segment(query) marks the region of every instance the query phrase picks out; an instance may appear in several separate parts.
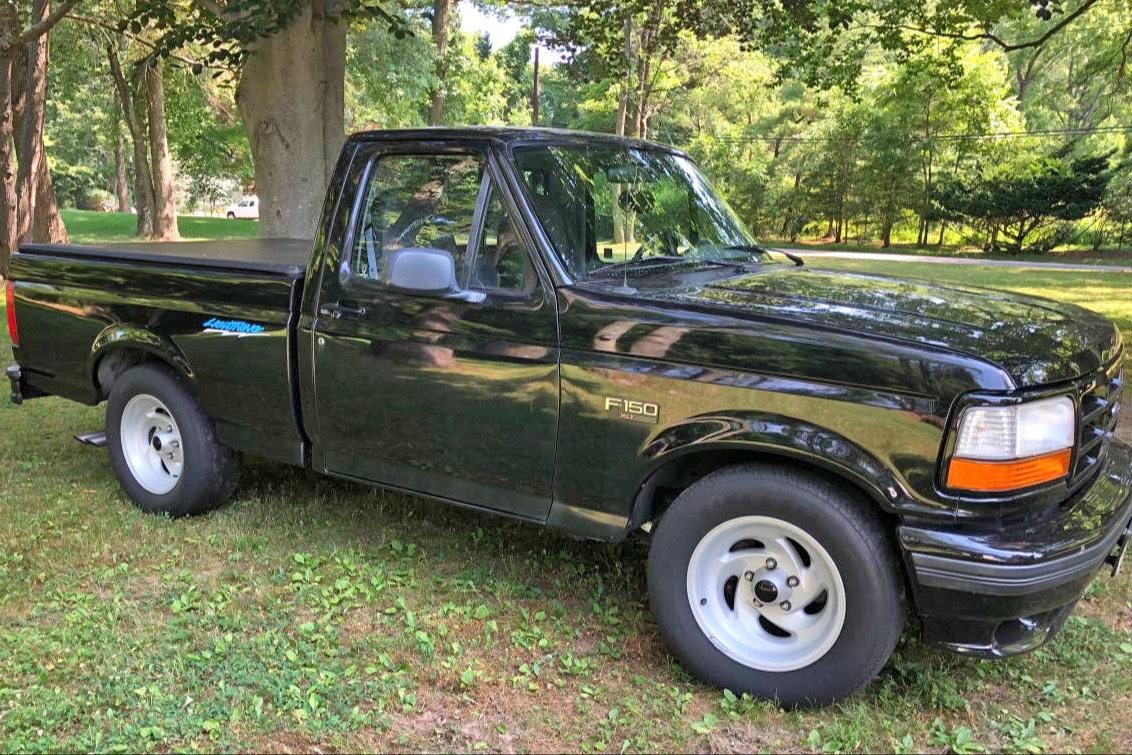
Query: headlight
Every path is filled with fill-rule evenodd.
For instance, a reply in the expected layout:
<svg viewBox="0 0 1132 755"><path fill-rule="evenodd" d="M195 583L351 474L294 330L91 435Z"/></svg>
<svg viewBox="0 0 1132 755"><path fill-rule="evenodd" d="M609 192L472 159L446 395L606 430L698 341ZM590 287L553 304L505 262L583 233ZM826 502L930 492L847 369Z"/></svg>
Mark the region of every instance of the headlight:
<svg viewBox="0 0 1132 755"><path fill-rule="evenodd" d="M1076 422L1074 402L1068 397L1058 397L1011 406L969 407L961 415L953 455L948 470L947 483L950 488L983 491L1006 491L1024 488L1058 479L1068 474L1074 441Z"/></svg>

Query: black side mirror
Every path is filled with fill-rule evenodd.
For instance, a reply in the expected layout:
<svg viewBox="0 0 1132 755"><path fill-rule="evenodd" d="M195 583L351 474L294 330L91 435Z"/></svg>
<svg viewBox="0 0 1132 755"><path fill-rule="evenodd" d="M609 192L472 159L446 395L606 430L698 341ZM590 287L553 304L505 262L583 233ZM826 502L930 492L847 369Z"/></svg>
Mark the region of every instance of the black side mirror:
<svg viewBox="0 0 1132 755"><path fill-rule="evenodd" d="M382 282L386 287L399 292L434 296L471 303L480 303L487 298L483 292L461 290L457 278L454 258L450 252L441 249L411 247L392 252L387 257L382 268Z"/></svg>

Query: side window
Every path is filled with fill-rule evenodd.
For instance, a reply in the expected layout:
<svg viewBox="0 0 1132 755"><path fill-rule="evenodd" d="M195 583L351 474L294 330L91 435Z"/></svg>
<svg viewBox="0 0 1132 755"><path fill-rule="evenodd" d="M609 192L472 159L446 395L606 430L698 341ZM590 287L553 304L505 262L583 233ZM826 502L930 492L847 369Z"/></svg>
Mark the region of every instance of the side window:
<svg viewBox="0 0 1132 755"><path fill-rule="evenodd" d="M492 187L486 207L482 235L476 256L471 281L472 288L527 292L534 289L536 277L527 247L522 239L510 214L504 206L498 192Z"/></svg>
<svg viewBox="0 0 1132 755"><path fill-rule="evenodd" d="M463 280L463 266L484 169L484 159L473 155L436 154L432 155L387 155L379 158L373 168L362 207L361 220L356 230L351 261L352 275L373 280L380 280L383 257L396 250L411 247L437 248L450 252L455 260L458 280Z"/></svg>

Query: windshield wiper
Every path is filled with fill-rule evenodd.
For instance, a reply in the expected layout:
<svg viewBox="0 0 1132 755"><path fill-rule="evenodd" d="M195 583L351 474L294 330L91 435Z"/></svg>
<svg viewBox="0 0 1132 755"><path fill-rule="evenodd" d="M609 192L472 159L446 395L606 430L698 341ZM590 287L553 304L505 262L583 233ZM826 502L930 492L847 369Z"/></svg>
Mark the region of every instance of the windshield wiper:
<svg viewBox="0 0 1132 755"><path fill-rule="evenodd" d="M590 273L588 277L592 278L603 277L607 274L613 272L619 272L637 266L646 266L669 264L680 262L686 262L686 258L676 255L656 255L658 256L644 257L637 259L631 259L616 263L608 264Z"/></svg>
<svg viewBox="0 0 1132 755"><path fill-rule="evenodd" d="M743 262L736 260L697 259L676 255L657 255L649 257L610 264L591 272L588 277L593 278L605 277L609 274L623 272L635 267L648 267L681 264L696 266L710 266L734 268L742 266Z"/></svg>

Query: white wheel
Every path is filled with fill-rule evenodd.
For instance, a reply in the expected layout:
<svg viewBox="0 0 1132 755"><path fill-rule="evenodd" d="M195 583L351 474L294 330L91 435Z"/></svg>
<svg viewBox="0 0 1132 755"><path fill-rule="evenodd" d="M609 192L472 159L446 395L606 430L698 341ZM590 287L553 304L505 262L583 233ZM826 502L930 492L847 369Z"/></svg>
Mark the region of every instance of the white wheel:
<svg viewBox="0 0 1132 755"><path fill-rule="evenodd" d="M176 487L182 474L184 462L181 434L173 415L161 401L149 394L138 394L130 399L122 412L120 426L120 440L124 457L132 476L145 490L156 495L167 494Z"/></svg>
<svg viewBox="0 0 1132 755"><path fill-rule="evenodd" d="M688 563L687 592L692 614L703 633L720 652L749 668L771 672L788 672L810 666L828 653L842 633L846 614L846 594L841 574L827 550L806 531L790 523L768 516L743 516L720 523L700 540Z"/></svg>

